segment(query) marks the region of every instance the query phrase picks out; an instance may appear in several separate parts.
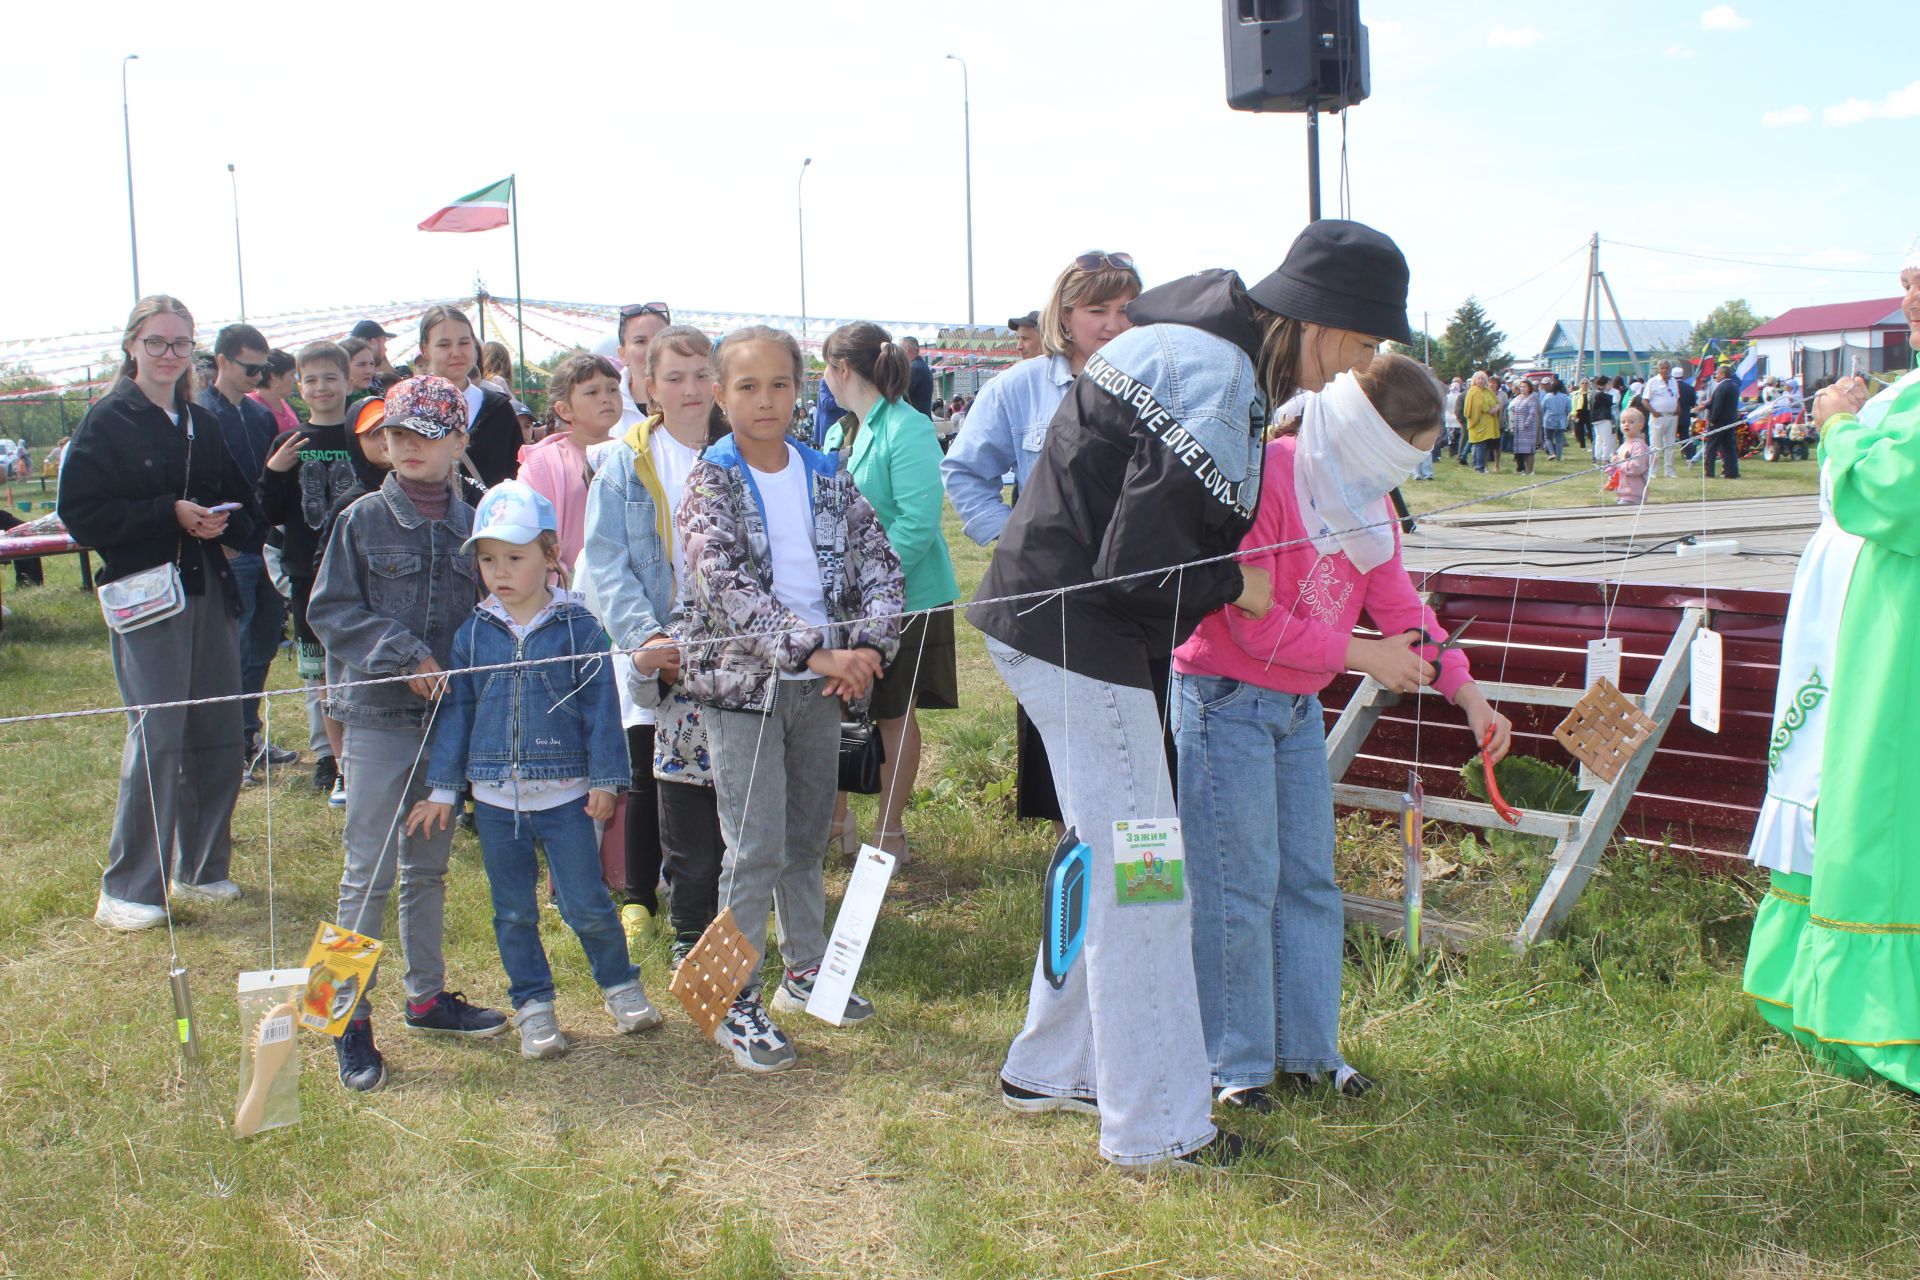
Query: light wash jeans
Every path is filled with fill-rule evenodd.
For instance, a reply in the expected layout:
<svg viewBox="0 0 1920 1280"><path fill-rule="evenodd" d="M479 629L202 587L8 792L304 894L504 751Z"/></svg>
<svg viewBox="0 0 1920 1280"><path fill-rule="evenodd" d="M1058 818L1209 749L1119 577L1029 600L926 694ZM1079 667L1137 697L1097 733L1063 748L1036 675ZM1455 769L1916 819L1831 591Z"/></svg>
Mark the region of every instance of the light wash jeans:
<svg viewBox="0 0 1920 1280"><path fill-rule="evenodd" d="M1268 1085L1278 1069L1298 1073L1333 1070L1344 1064L1337 1046L1344 925L1342 896L1334 877L1335 832L1321 705L1315 696L1283 693L1224 677L1175 674L1172 689L1188 875L1194 915L1193 958L1206 1044L1216 1088Z"/></svg>
<svg viewBox="0 0 1920 1280"><path fill-rule="evenodd" d="M445 986L444 909L452 830L433 827L411 836L404 833L405 815L428 795L425 754L421 749L424 726L369 726L350 723L344 726L342 766L347 769L347 800L344 838L345 858L335 922L351 931L381 937L387 897L399 876L398 933L406 966L403 982L406 997L418 1005L436 997Z"/></svg>
<svg viewBox="0 0 1920 1280"><path fill-rule="evenodd" d="M737 929L765 957L769 908L775 911L781 956L787 968L797 972L819 965L826 954L824 858L836 793L842 701L822 696L823 679L775 680L775 706L766 714L708 708L708 720L717 805L725 851L719 887L719 907L731 909ZM757 970L746 989L759 988Z"/></svg>
<svg viewBox="0 0 1920 1280"><path fill-rule="evenodd" d="M1116 819L1166 817L1174 811L1161 725L1151 690L1111 684L1072 673L988 637L988 653L1045 742L1065 818L1095 853L1085 942L1080 959L1058 991L1047 981L1037 955L1025 1026L1009 1050L1002 1076L1013 1085L1051 1095L1097 1096L1101 1122L1100 1154L1117 1165L1146 1165L1194 1151L1214 1138L1207 1064L1192 962L1190 902L1118 906L1114 886L1113 825Z"/></svg>
<svg viewBox="0 0 1920 1280"><path fill-rule="evenodd" d="M241 603L238 630L241 684L240 692L257 695L262 692L273 660L283 639L287 608L273 584L261 553L240 553L227 562L240 591ZM244 732L249 741L261 731L260 699L256 696L241 702Z"/></svg>
<svg viewBox="0 0 1920 1280"><path fill-rule="evenodd" d="M546 809L515 812L476 800L474 818L494 908L493 922L497 945L509 982L508 997L516 1010L531 1001L553 1001L554 979L540 936L540 908L537 898L539 863L534 842L543 845L560 914L581 943L596 984L604 990L638 980L638 971L630 957L626 936L602 878L598 836L581 799Z"/></svg>

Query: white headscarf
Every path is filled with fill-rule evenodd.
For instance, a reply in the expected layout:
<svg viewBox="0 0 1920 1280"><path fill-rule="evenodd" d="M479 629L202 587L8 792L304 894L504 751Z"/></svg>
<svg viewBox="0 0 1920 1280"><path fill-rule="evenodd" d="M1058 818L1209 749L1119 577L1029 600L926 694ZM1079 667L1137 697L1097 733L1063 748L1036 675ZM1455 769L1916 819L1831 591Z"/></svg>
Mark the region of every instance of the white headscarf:
<svg viewBox="0 0 1920 1280"><path fill-rule="evenodd" d="M1343 552L1363 574L1390 560L1396 544L1386 494L1412 475L1425 453L1393 430L1369 401L1353 373L1343 372L1328 386L1308 399L1303 407L1294 460L1294 488L1303 523L1321 555Z"/></svg>

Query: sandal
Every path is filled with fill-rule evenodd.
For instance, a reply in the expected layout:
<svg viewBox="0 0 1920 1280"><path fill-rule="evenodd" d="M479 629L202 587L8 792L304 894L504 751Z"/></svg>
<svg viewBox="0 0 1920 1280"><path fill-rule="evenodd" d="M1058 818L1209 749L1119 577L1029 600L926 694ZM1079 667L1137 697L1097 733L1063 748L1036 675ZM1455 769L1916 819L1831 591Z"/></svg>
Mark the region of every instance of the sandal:
<svg viewBox="0 0 1920 1280"><path fill-rule="evenodd" d="M912 862L913 854L906 837L906 833L901 829L889 830L876 828L873 841L874 846L894 856L896 860L896 869Z"/></svg>
<svg viewBox="0 0 1920 1280"><path fill-rule="evenodd" d="M830 825L828 845L828 849L850 857L858 853L860 845L857 820L856 816L849 811L845 816L844 822L836 821Z"/></svg>

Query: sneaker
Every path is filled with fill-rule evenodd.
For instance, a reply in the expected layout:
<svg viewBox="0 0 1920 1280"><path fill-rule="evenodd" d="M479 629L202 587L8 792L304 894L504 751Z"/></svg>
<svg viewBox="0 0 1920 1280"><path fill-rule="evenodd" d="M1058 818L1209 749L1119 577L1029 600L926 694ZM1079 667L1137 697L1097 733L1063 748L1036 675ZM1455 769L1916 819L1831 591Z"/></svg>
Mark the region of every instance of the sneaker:
<svg viewBox="0 0 1920 1280"><path fill-rule="evenodd" d="M697 944L698 938L676 938L670 945L670 974L677 971L682 962Z"/></svg>
<svg viewBox="0 0 1920 1280"><path fill-rule="evenodd" d="M1193 1151L1172 1158L1175 1165L1201 1170L1223 1170L1233 1167L1248 1157L1268 1154L1268 1148L1225 1130L1218 1130L1214 1139Z"/></svg>
<svg viewBox="0 0 1920 1280"><path fill-rule="evenodd" d="M516 1010L512 1019L519 1033L521 1057L529 1059L547 1059L559 1056L567 1050L569 1043L557 1025L553 1001L529 1001Z"/></svg>
<svg viewBox="0 0 1920 1280"><path fill-rule="evenodd" d="M336 759L331 755L323 755L316 761L312 781L312 785L315 790L324 794L330 793L340 775Z"/></svg>
<svg viewBox="0 0 1920 1280"><path fill-rule="evenodd" d="M773 997L773 1007L780 1012L804 1012L813 991L818 972L818 965L799 972L786 969L783 981ZM874 1015L875 1009L871 1002L855 992L850 994L840 1025L847 1026L864 1022Z"/></svg>
<svg viewBox="0 0 1920 1280"><path fill-rule="evenodd" d="M1299 1092L1314 1092L1331 1086L1333 1093L1350 1098L1358 1098L1373 1090L1377 1082L1343 1063L1330 1077L1326 1072L1287 1073L1285 1080L1289 1087Z"/></svg>
<svg viewBox="0 0 1920 1280"><path fill-rule="evenodd" d="M327 802L330 807L343 808L347 805L347 784L344 770L338 770L333 780Z"/></svg>
<svg viewBox="0 0 1920 1280"><path fill-rule="evenodd" d="M620 919L629 944L639 943L652 926L654 915L644 904L630 903L620 909Z"/></svg>
<svg viewBox="0 0 1920 1280"><path fill-rule="evenodd" d="M301 755L296 751L272 746L264 737L256 734L249 745L247 757L247 767L249 771L258 768L262 761L275 767L282 767L298 763Z"/></svg>
<svg viewBox="0 0 1920 1280"><path fill-rule="evenodd" d="M756 1074L780 1071L792 1066L797 1056L791 1042L769 1018L757 991L745 993L736 998L726 1016L714 1031L715 1042L730 1052L736 1065L742 1069Z"/></svg>
<svg viewBox="0 0 1920 1280"><path fill-rule="evenodd" d="M104 928L127 932L140 931L163 924L167 913L163 907L119 899L101 891L93 920Z"/></svg>
<svg viewBox="0 0 1920 1280"><path fill-rule="evenodd" d="M1220 1089L1216 1096L1216 1104L1226 1108L1264 1114L1272 1112L1276 1105L1273 1096L1265 1085L1257 1086L1229 1087Z"/></svg>
<svg viewBox="0 0 1920 1280"><path fill-rule="evenodd" d="M335 1042L339 1073L342 1084L352 1091L369 1092L382 1088L388 1077L383 1058L374 1042L370 1018L362 1017L350 1022L345 1031Z"/></svg>
<svg viewBox="0 0 1920 1280"><path fill-rule="evenodd" d="M632 1034L662 1025L663 1017L659 1010L651 1004L640 982L636 980L603 990L604 1006L615 1020L622 1034Z"/></svg>
<svg viewBox="0 0 1920 1280"><path fill-rule="evenodd" d="M235 901L242 896L242 891L236 883L228 879L202 884L190 884L176 879L171 882L170 891L172 896L188 901L215 904Z"/></svg>
<svg viewBox="0 0 1920 1280"><path fill-rule="evenodd" d="M424 1034L477 1038L490 1037L502 1031L507 1025L507 1016L500 1011L471 1004L459 992L443 991L423 1010L416 1013L409 1001L403 1017L407 1029Z"/></svg>
<svg viewBox="0 0 1920 1280"><path fill-rule="evenodd" d="M1093 1096L1059 1095L1036 1092L1011 1083L1002 1076L1000 1083L1003 1104L1011 1110L1029 1114L1056 1111L1067 1111L1098 1115L1098 1104Z"/></svg>

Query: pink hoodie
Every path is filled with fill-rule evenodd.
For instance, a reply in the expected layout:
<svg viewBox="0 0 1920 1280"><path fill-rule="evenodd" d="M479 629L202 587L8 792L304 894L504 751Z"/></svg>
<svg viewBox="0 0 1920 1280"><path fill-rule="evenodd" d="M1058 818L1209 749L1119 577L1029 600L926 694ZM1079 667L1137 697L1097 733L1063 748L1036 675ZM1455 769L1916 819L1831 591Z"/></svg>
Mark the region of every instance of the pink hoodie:
<svg viewBox="0 0 1920 1280"><path fill-rule="evenodd" d="M1393 558L1363 575L1344 554L1322 555L1316 551L1300 518L1294 484L1295 436L1283 436L1267 445L1259 506L1242 548L1285 547L1240 555L1241 563L1267 569L1273 581L1273 606L1258 620L1231 605L1210 614L1175 654L1174 669L1183 673L1226 677L1291 694L1315 694L1346 669L1346 650L1363 605L1371 623L1388 637L1424 627L1430 635L1447 638L1430 608L1421 601L1401 560L1397 527ZM1434 688L1449 699L1470 679L1465 655L1456 648L1442 655ZM1391 513L1384 499L1380 506L1383 519Z"/></svg>
<svg viewBox="0 0 1920 1280"><path fill-rule="evenodd" d="M552 501L556 512L561 563L570 567L576 563L584 544L584 518L588 492L586 476L588 463L585 453L567 432L559 431L533 444L525 446L520 450L518 478Z"/></svg>

